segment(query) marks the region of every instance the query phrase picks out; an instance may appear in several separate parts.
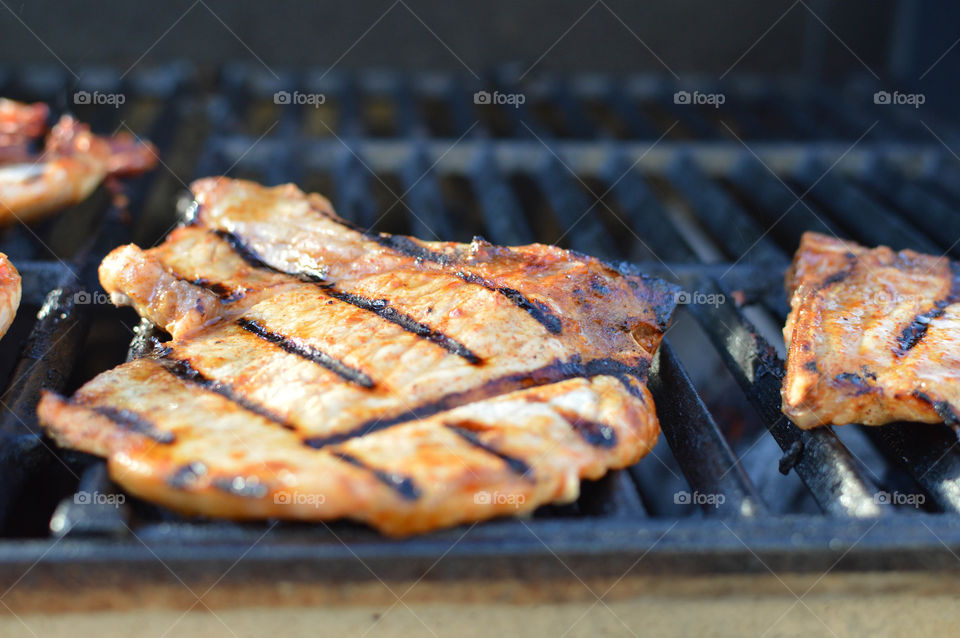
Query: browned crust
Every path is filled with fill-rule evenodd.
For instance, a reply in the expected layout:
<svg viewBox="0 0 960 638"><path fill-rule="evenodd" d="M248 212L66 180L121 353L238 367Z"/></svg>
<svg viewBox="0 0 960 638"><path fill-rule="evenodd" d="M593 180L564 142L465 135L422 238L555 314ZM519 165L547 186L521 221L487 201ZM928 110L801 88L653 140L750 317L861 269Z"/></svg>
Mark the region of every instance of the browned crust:
<svg viewBox="0 0 960 638"><path fill-rule="evenodd" d="M948 260L907 250L897 252L883 246L873 249L815 233L805 233L786 278L787 291L791 294L791 309L783 333L789 352L783 387L783 411L800 427L807 428L827 424L860 423L874 425L901 420L934 423L949 421L957 410L958 398L953 379L957 371L951 353L956 352L955 321L958 286L957 267Z"/></svg>

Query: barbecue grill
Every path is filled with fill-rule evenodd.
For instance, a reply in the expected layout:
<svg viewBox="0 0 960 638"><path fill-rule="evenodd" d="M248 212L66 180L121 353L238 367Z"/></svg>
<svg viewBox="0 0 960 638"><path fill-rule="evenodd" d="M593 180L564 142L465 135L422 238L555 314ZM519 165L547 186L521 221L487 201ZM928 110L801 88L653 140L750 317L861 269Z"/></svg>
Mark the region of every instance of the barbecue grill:
<svg viewBox="0 0 960 638"><path fill-rule="evenodd" d="M250 66L230 65L211 75L180 63L135 71L124 78L114 68L91 69L75 87L59 68L25 68L3 76L0 94L69 108L100 132L129 129L157 144L164 166L125 185L122 197L103 188L92 199L31 229L19 225L3 232L0 245L23 273L24 304L0 351L4 409L0 429L0 591L36 564L9 600L28 595L31 587L170 581L169 567L188 584L233 567L224 583L269 581L277 572L293 583L375 583L376 579L438 583L516 579L558 583L619 577L634 563L634 575L905 570L956 572L960 547L960 452L954 430L946 425L798 430L779 411L784 354L780 328L787 312L782 275L804 229L832 232L870 245L883 244L960 258L960 167L924 127L949 140L957 133L950 123L918 119L914 108L874 104L875 85L859 80L834 91L812 91L795 82L732 77L698 91L725 95L723 108L678 102L675 94L691 86L646 76L565 75L516 82L509 68L479 80L450 73L282 71L278 78ZM112 307L97 283L96 268L105 253L121 243L156 244L189 210L186 183L215 173L250 178L269 184L288 182L329 195L341 216L371 229L462 241L479 234L497 244L556 243L683 285L676 317L651 370L650 385L664 432L658 447L635 467L586 483L576 504L540 508L529 520L502 519L398 541L353 524L232 523L184 518L136 499L89 504L84 494L116 495L101 460L57 448L40 436L34 409L41 387L68 393L95 374L143 352L159 334L129 310ZM73 105L70 96L77 90L122 93L127 99L120 109ZM478 91L524 95L524 104L474 103ZM321 104L285 102L281 95L323 95Z"/></svg>

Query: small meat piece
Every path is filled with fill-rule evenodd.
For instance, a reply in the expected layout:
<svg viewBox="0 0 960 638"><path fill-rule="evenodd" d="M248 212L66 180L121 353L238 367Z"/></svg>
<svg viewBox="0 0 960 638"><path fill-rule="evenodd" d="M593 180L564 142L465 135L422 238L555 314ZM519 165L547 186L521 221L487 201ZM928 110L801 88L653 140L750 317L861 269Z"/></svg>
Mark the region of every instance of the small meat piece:
<svg viewBox="0 0 960 638"><path fill-rule="evenodd" d="M21 279L17 270L5 254L0 253L0 337L4 336L13 322L21 300Z"/></svg>
<svg viewBox="0 0 960 638"><path fill-rule="evenodd" d="M784 413L802 429L820 425L857 423L876 425L897 421L960 424L960 265L947 259L907 250L896 252L884 246L871 249L821 234L805 233L786 278L786 286L791 296L791 309L783 333L789 352L782 392Z"/></svg>
<svg viewBox="0 0 960 638"><path fill-rule="evenodd" d="M148 142L140 142L126 132L107 138L92 134L87 126L65 115L48 134L43 153L36 157L30 153L29 142L43 133L43 123L47 112L45 107L34 105L29 106L0 100L0 225L7 225L16 221L31 222L84 200L108 177L120 177L133 175L153 169L157 162L156 152Z"/></svg>

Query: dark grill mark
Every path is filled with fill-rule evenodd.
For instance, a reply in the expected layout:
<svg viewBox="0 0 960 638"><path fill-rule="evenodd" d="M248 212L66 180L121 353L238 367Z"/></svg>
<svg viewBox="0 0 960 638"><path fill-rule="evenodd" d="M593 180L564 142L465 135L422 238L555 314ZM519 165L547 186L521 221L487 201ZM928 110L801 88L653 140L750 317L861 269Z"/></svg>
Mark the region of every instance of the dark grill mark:
<svg viewBox="0 0 960 638"><path fill-rule="evenodd" d="M534 300L530 300L517 290L508 287L500 286L476 274L464 271L458 271L454 274L463 281L480 286L503 295L515 305L525 311L549 331L554 334L559 334L563 331L561 321L544 303Z"/></svg>
<svg viewBox="0 0 960 638"><path fill-rule="evenodd" d="M212 485L219 490L238 496L246 498L263 498L268 492L267 486L255 478L248 478L237 476L235 477L220 477L216 478L212 481Z"/></svg>
<svg viewBox="0 0 960 638"><path fill-rule="evenodd" d="M463 344L456 340L417 321L412 317L390 306L387 300L379 299L372 299L359 295L338 290L334 285L326 281L319 274L302 271L298 272L287 272L269 265L238 236L227 231L215 230L216 234L230 245L233 250L250 265L287 275L308 283L319 284L321 289L329 296L359 308L373 312L382 318L395 324L409 332L434 343L474 364L480 363L481 359Z"/></svg>
<svg viewBox="0 0 960 638"><path fill-rule="evenodd" d="M646 406L646 399L640 386L641 382L635 377L633 373L618 373L614 375L631 395L638 399Z"/></svg>
<svg viewBox="0 0 960 638"><path fill-rule="evenodd" d="M480 440L473 430L477 427L469 422L457 422L459 423L446 424L449 429L457 434L467 442L473 446L499 458L514 472L526 478L531 476L532 472L532 468L523 460L499 451L488 445Z"/></svg>
<svg viewBox="0 0 960 638"><path fill-rule="evenodd" d="M240 327L262 339L276 345L286 352L298 356L330 370L345 380L367 388L372 388L375 384L368 375L317 349L307 344L300 344L279 333L271 331L257 321L245 318L239 318L236 322Z"/></svg>
<svg viewBox="0 0 960 638"><path fill-rule="evenodd" d="M167 479L168 486L175 489L189 489L195 486L200 479L207 474L207 468L205 464L199 461L194 461L180 467L176 472Z"/></svg>
<svg viewBox="0 0 960 638"><path fill-rule="evenodd" d="M399 326L408 332L438 345L451 353L459 356L472 364L477 364L481 362L480 358L463 344L439 331L435 330L390 306L387 300L381 299L373 299L352 293L343 292L338 290L330 284L324 284L320 286L331 296L341 301L372 312L384 319Z"/></svg>
<svg viewBox="0 0 960 638"><path fill-rule="evenodd" d="M867 381L865 377L855 373L840 373L835 376L835 381L839 384L851 388L853 396L860 396L874 391L875 387L870 385Z"/></svg>
<svg viewBox="0 0 960 638"><path fill-rule="evenodd" d="M416 259L436 263L442 266L446 266L455 263L456 259L447 254L430 250L412 239L402 235L362 233L368 238L387 248L394 250L406 256Z"/></svg>
<svg viewBox="0 0 960 638"><path fill-rule="evenodd" d="M178 279L186 281L192 285L200 287L212 293L225 303L232 303L246 296L246 290L237 290L231 289L221 282L211 282L205 278L200 278L188 280L176 273L171 272L172 275Z"/></svg>
<svg viewBox="0 0 960 638"><path fill-rule="evenodd" d="M955 301L949 298L935 302L934 308L924 313L918 314L897 338L897 347L894 351L897 356L903 356L918 344L926 335L929 328L930 321L941 316L945 313L945 308Z"/></svg>
<svg viewBox="0 0 960 638"><path fill-rule="evenodd" d="M844 269L827 276L823 281L820 287L824 288L834 284L839 283L848 278L851 273L851 269Z"/></svg>
<svg viewBox="0 0 960 638"><path fill-rule="evenodd" d="M148 419L137 413L126 409L120 409L108 406L95 406L90 409L125 428L143 435L159 443L168 444L175 443L176 437L172 432L161 430Z"/></svg>
<svg viewBox="0 0 960 638"><path fill-rule="evenodd" d="M410 421L422 419L464 405L497 397L511 392L543 386L578 377L588 378L601 375L626 376L645 380L649 363L643 360L639 367L631 367L619 362L610 360L596 360L583 364L581 358L577 356L568 361L557 361L535 370L520 372L493 379L477 387L464 391L449 394L427 404L421 404L392 417L388 416L373 419L345 432L308 438L303 441L308 446L318 448L340 443L378 431L385 430Z"/></svg>
<svg viewBox="0 0 960 638"><path fill-rule="evenodd" d="M296 429L293 425L287 422L285 418L263 406L253 402L241 395L228 384L218 380L210 379L194 368L189 360L174 358L167 352L159 360L163 368L168 372L179 379L198 386L205 390L218 394L246 410L291 430Z"/></svg>
<svg viewBox="0 0 960 638"><path fill-rule="evenodd" d="M617 443L616 431L611 426L595 421L587 419L572 411L558 408L554 408L557 413L588 443L596 447L607 448L615 447Z"/></svg>
<svg viewBox="0 0 960 638"><path fill-rule="evenodd" d="M420 495L420 491L411 478L402 475L395 472L389 472L374 468L368 465L359 459L347 453L334 451L330 453L335 457L358 468L371 472L380 481L395 491L406 500L414 500L418 499Z"/></svg>
<svg viewBox="0 0 960 638"><path fill-rule="evenodd" d="M822 290L834 284L842 282L852 275L855 270L857 263L857 257L854 253L847 251L844 256L848 263L842 269L827 276L819 285L816 289Z"/></svg>
<svg viewBox="0 0 960 638"><path fill-rule="evenodd" d="M480 286L503 295L518 307L524 310L553 334L560 334L562 329L560 319L544 304L538 301L528 299L519 291L510 287L500 286L474 273L458 270L454 274L463 281ZM431 250L423 246L416 241L406 236L364 232L352 224L344 223L347 228L359 232L365 237L385 247L417 260L427 261L444 267L454 265L461 261L459 256ZM591 281L597 291L604 294L610 291L602 282L597 284ZM476 237L474 241L486 241Z"/></svg>
<svg viewBox="0 0 960 638"><path fill-rule="evenodd" d="M926 393L917 391L913 393L915 397L929 404L946 425L953 427L960 426L960 417L953 409L949 402L945 401L935 401Z"/></svg>
<svg viewBox="0 0 960 638"><path fill-rule="evenodd" d="M918 314L898 337L898 343L893 352L898 356L903 356L919 343L926 336L930 321L943 315L947 307L960 301L960 263L950 261L951 287L946 297L935 302L933 308L927 312Z"/></svg>
<svg viewBox="0 0 960 638"><path fill-rule="evenodd" d="M289 274L268 264L238 236L231 232L215 228L212 232L227 243L231 248L235 252L246 262L251 266L283 274Z"/></svg>

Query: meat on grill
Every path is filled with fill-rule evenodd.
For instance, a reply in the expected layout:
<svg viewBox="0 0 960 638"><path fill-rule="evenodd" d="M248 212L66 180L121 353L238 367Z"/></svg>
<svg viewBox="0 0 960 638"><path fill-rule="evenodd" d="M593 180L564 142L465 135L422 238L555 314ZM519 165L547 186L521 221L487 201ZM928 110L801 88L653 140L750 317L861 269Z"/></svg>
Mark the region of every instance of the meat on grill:
<svg viewBox="0 0 960 638"><path fill-rule="evenodd" d="M960 425L960 263L908 250L896 252L884 246L872 249L816 233L805 233L786 278L787 289L792 294L791 309L783 332L788 349L787 369L782 390L783 412L802 429L825 424L859 423L877 425L899 420Z"/></svg>
<svg viewBox="0 0 960 638"><path fill-rule="evenodd" d="M132 175L152 169L157 164L157 156L151 144L136 139L130 133L122 132L111 137L103 137L92 134L87 126L68 116L63 116L48 134L43 152L37 156L31 152L30 144L44 132L47 109L42 105L26 105L0 99L0 226L19 221L29 222L86 199L106 177Z"/></svg>
<svg viewBox="0 0 960 638"><path fill-rule="evenodd" d="M107 457L112 479L130 492L186 513L245 519L271 517L325 521L345 517L368 523L387 534L402 535L508 514L529 512L541 504L576 499L581 478L596 479L611 469L632 465L653 447L660 430L645 376L673 308L674 288L653 278L626 275L595 259L546 245L500 248L478 238L469 244L441 243L360 231L337 217L324 197L304 194L291 185L268 188L244 181L213 178L194 183L196 218L156 248L118 247L100 266L101 281L117 303L129 305L174 336L151 354L99 375L69 398L46 393L39 407L40 420L59 443Z"/></svg>
<svg viewBox="0 0 960 638"><path fill-rule="evenodd" d="M21 279L17 270L5 254L0 253L0 337L4 336L14 320L21 298Z"/></svg>

